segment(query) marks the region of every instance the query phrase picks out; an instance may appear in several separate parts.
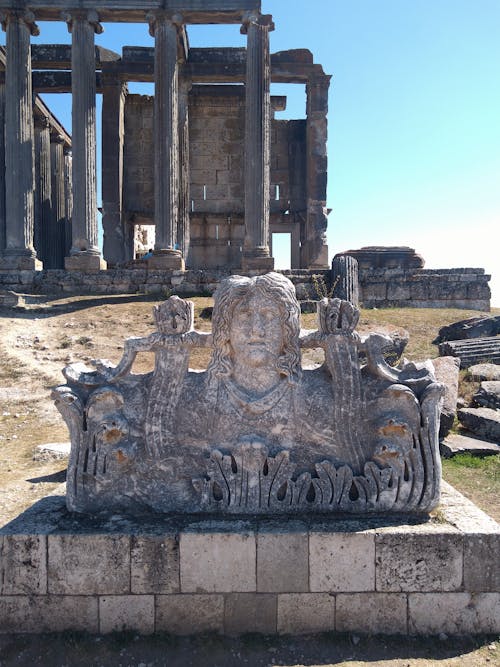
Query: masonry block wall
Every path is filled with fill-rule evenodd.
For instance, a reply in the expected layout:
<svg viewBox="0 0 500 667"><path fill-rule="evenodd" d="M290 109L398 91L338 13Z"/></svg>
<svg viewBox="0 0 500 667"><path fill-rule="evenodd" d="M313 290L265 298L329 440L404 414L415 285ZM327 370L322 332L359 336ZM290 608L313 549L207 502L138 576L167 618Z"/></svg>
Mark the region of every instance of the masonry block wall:
<svg viewBox="0 0 500 667"><path fill-rule="evenodd" d="M291 634L338 631L374 634L455 634L496 633L500 631L500 571L498 565L500 526L446 484L440 520L387 521L387 517L340 520L333 518L287 522L269 519L237 521L219 518L216 522L195 517L182 524L171 518L116 521L67 515L63 497L46 498L0 531L0 632L39 632L74 630L104 633L127 630L141 633L166 632L179 635L211 631L231 635L249 632Z"/></svg>
<svg viewBox="0 0 500 667"><path fill-rule="evenodd" d="M244 86L206 86L193 86L189 96L190 183L189 188L190 245L186 266L195 269L240 268L244 233L244 152L245 96ZM292 245L295 249L293 268L299 267L300 220L305 221L306 201L305 183L306 155L306 120L274 120L271 129L271 182L270 191L271 231L292 233ZM129 94L125 103L125 119L123 213L126 224L154 224L153 122L153 97Z"/></svg>

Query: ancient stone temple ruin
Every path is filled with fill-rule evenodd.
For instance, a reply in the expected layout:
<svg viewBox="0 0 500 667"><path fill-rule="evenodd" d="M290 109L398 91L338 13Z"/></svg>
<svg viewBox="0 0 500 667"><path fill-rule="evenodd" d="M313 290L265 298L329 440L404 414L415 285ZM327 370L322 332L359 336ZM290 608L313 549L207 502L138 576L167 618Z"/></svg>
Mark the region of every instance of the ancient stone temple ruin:
<svg viewBox="0 0 500 667"><path fill-rule="evenodd" d="M134 233L137 225L155 225L154 251L148 269L215 269L272 270L272 232L290 233L292 269L327 268L326 223L326 119L330 78L305 49L269 54L269 33L275 28L271 16L260 13L260 0L215 0L78 2L74 0L28 1L0 0L0 15L6 35L5 53L0 52L0 136L0 270L38 269L55 268L87 272L122 265L134 259ZM95 36L106 22L142 23L154 38L154 48L124 47L121 55L95 46ZM189 48L189 24L239 24L247 39L247 48ZM32 93L72 93L72 141L61 127L44 127L51 114L36 101L33 112ZM286 97L270 97L270 82L304 84L307 98L307 118L289 121L274 119L274 111L285 108ZM98 246L96 171L96 95L102 95L102 219L104 234L103 256ZM39 33L36 21L65 21L72 36L72 45L30 45L30 36ZM64 170L59 163L72 150L72 174L66 166L66 179L73 206L59 207L59 190L63 191ZM154 82L154 97L128 94L128 82ZM66 240L58 252L51 255L53 228L64 221ZM46 174L54 174L51 193Z"/></svg>
<svg viewBox="0 0 500 667"><path fill-rule="evenodd" d="M146 337L126 339L123 358L116 367L105 361L94 361L95 370L78 363L64 369L67 384L54 390L55 401L70 430L72 443L67 485L68 509L83 512L103 511L264 514L316 512L429 512L439 500L441 470L438 441L440 399L444 387L435 381L432 364L405 364L399 369L388 366L382 352L391 340L377 333L361 338L355 331L360 312L347 301L325 299L318 304L318 330L300 334L300 310L292 283L279 273L271 273L252 278L234 276L222 281L215 294L212 333L201 333L193 329L193 303L175 296L153 309L158 331ZM213 352L206 372L188 371L190 350L209 346ZM154 351L155 371L144 376L130 372L137 352ZM302 368L301 348L322 347L326 363L315 369Z"/></svg>

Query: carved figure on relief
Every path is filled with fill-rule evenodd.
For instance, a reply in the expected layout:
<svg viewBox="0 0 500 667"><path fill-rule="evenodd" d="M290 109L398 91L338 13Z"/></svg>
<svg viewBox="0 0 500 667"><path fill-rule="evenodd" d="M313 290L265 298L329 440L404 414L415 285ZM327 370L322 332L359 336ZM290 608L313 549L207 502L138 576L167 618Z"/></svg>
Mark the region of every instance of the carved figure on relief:
<svg viewBox="0 0 500 667"><path fill-rule="evenodd" d="M234 276L222 282L216 292L211 335L193 330L193 304L174 296L153 310L158 331L146 337L126 340L123 358L116 367L105 361L94 361L95 371L74 364L63 371L68 383L54 391L56 402L71 429L72 449L68 474L68 507L80 512L114 508L128 511L261 513L403 511L429 511L439 500L440 464L437 438L442 387L435 382L431 364L406 364L398 370L387 365L381 352L389 340L377 333L362 339L355 330L360 312L346 301L324 299L318 305L318 331L300 333L300 310L292 283L280 274L272 273L251 278ZM136 353L145 349L155 353L155 372L141 376L130 373ZM190 371L187 364L193 347L212 347L211 360L205 372ZM318 369L301 368L301 348L323 347L326 362ZM360 351L367 362L360 363Z"/></svg>

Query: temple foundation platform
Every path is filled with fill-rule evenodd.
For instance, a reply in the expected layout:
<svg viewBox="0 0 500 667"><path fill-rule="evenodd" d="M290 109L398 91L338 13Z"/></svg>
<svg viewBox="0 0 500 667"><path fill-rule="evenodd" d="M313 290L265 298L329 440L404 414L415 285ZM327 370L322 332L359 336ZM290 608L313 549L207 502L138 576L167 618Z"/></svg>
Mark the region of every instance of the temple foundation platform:
<svg viewBox="0 0 500 667"><path fill-rule="evenodd" d="M500 526L450 486L444 483L442 503L429 520L413 517L328 518L247 520L189 517L153 517L137 520L116 516L98 519L67 513L63 494L45 498L0 530L0 631L35 633L72 630L99 633L128 630L142 634L167 632L178 635L211 632L234 636L245 632L292 635L321 632L347 632L402 635L499 633L500 629L499 561Z"/></svg>

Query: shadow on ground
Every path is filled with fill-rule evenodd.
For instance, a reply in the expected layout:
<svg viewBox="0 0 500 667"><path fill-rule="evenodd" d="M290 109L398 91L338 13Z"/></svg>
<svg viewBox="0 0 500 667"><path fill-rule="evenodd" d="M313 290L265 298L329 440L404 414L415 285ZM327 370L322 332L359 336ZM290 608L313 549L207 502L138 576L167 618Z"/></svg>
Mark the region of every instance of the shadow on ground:
<svg viewBox="0 0 500 667"><path fill-rule="evenodd" d="M156 667L167 665L171 667L240 667L245 664L254 667L277 665L282 667L296 665L325 667L329 665L390 665L394 667L433 667L439 663L447 666L478 667L485 665L497 665L500 657L499 646L494 636L430 638L387 637L383 638L326 634L297 637L274 637L249 635L239 638L225 638L214 635L191 637L173 637L168 635L138 636L132 633L120 633L104 636L94 636L72 633L37 635L0 635L0 666L5 667L16 665L27 665L47 667L69 665L73 667L91 666Z"/></svg>

